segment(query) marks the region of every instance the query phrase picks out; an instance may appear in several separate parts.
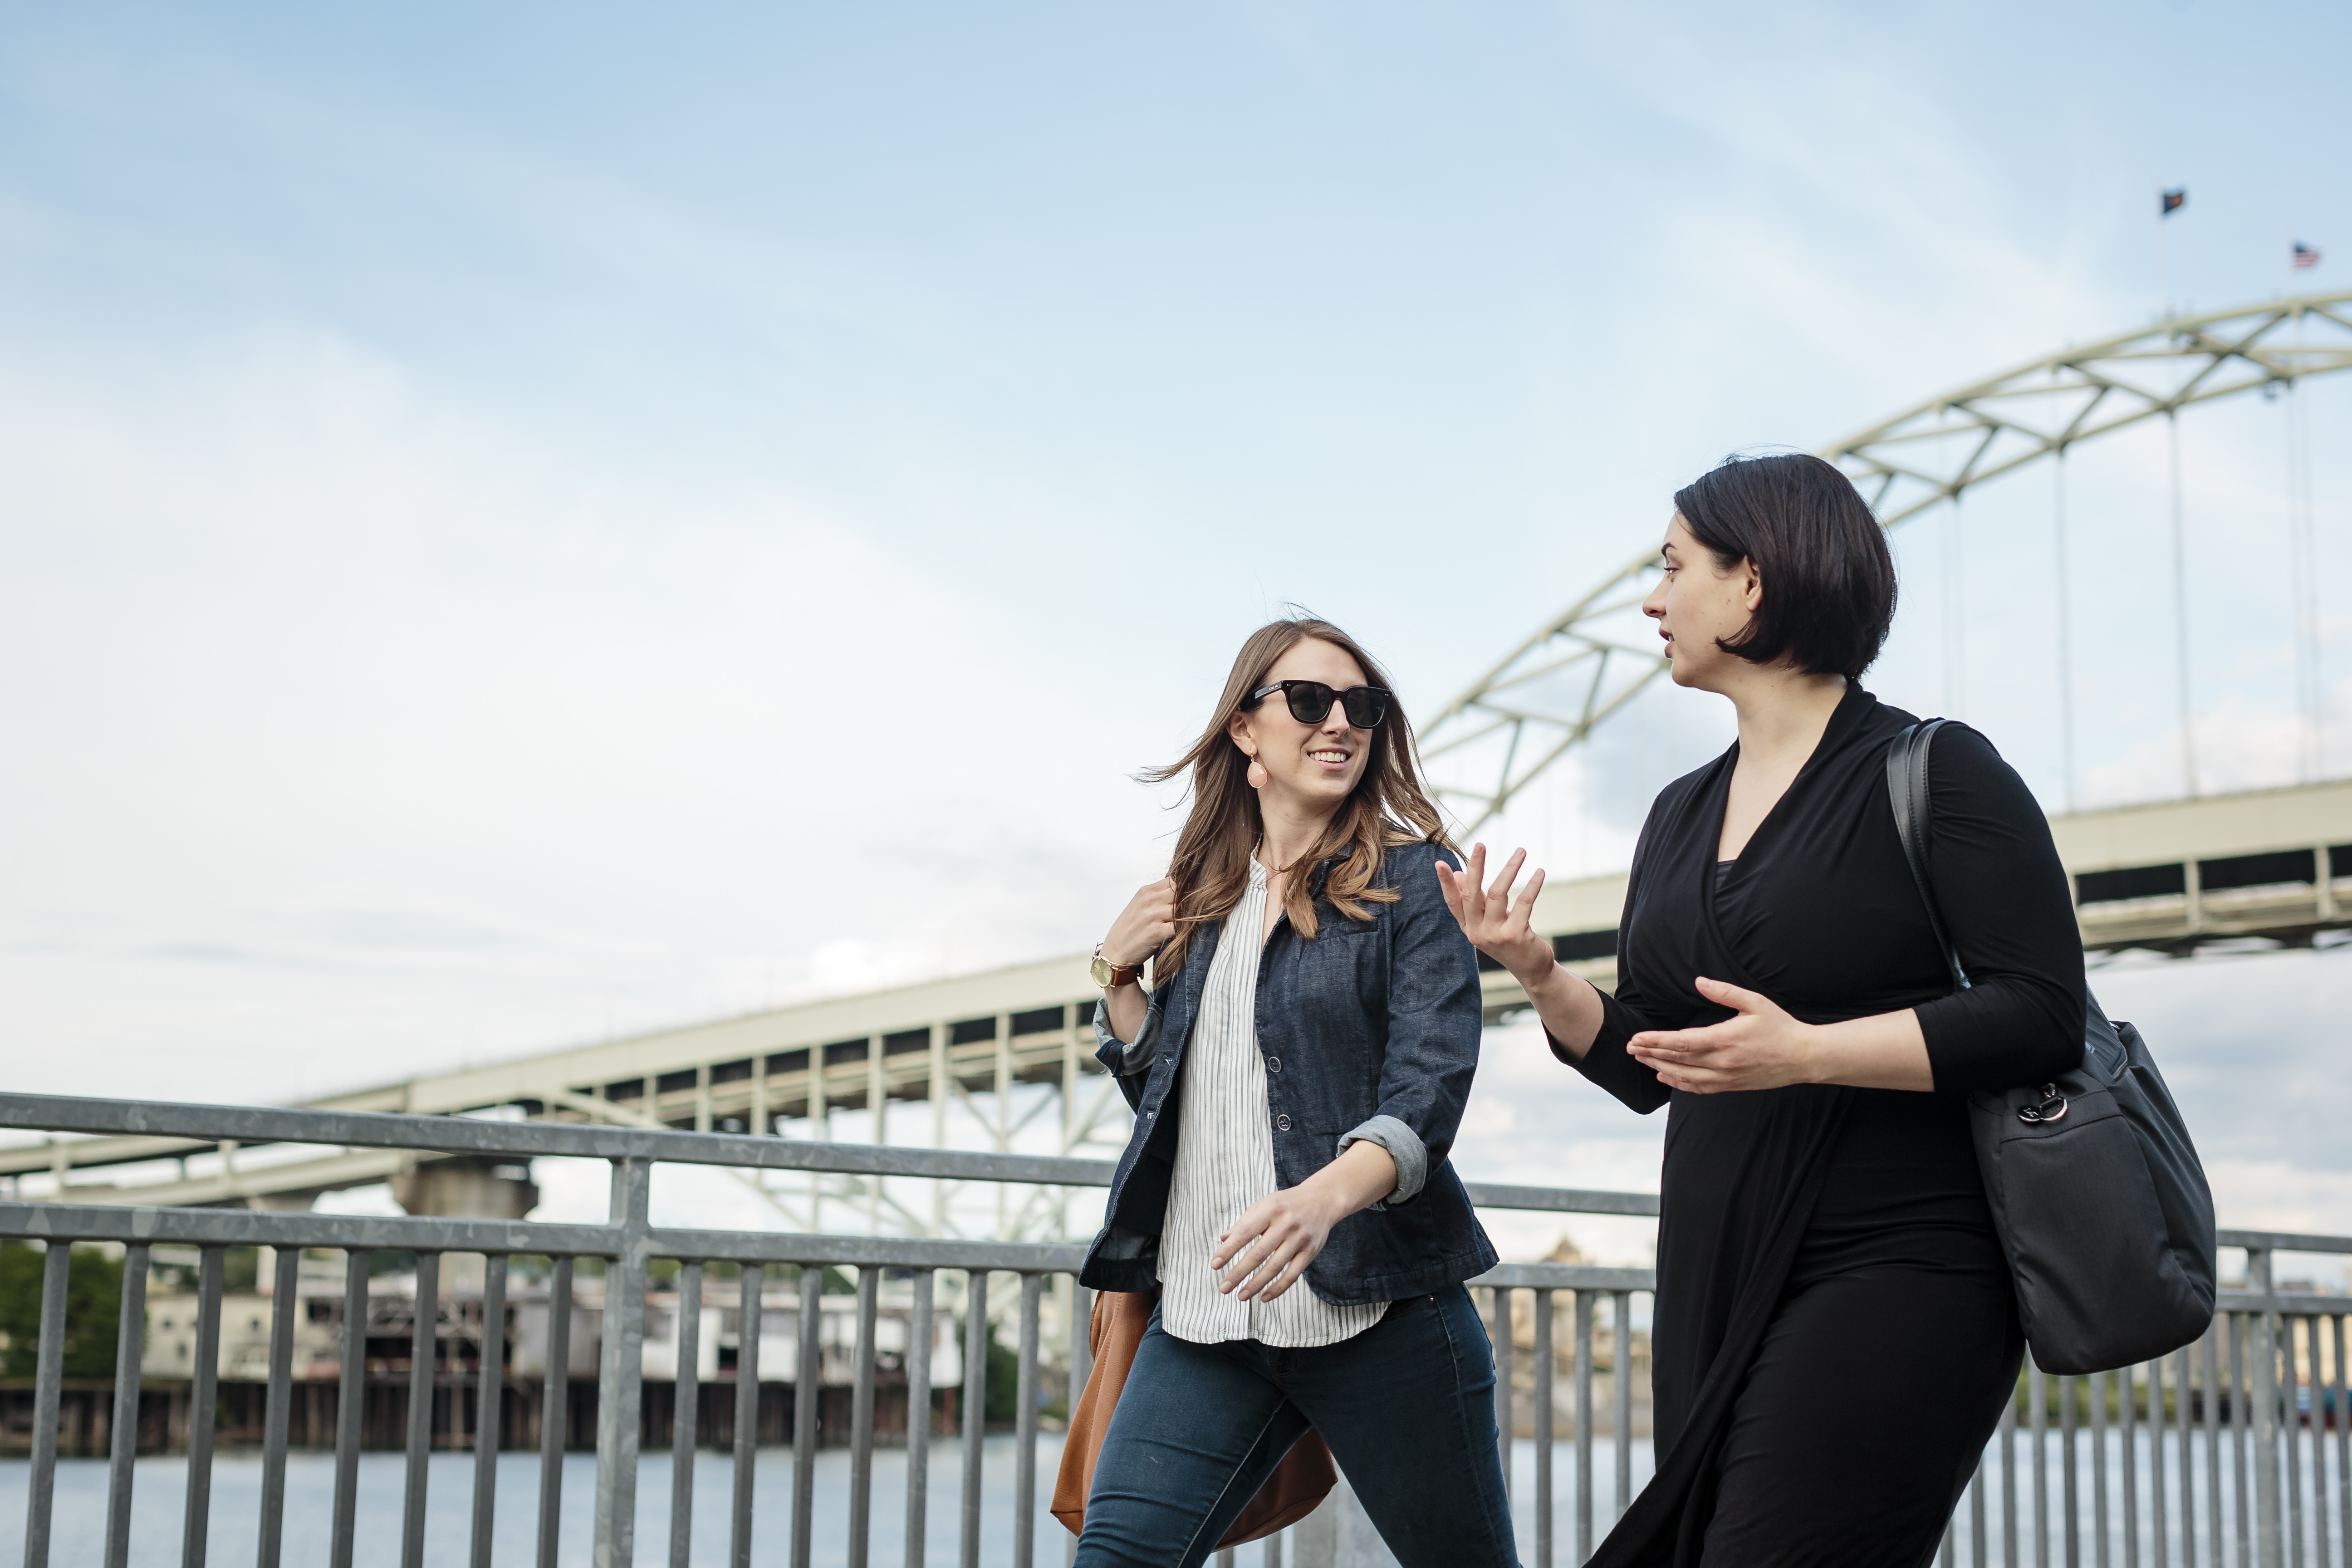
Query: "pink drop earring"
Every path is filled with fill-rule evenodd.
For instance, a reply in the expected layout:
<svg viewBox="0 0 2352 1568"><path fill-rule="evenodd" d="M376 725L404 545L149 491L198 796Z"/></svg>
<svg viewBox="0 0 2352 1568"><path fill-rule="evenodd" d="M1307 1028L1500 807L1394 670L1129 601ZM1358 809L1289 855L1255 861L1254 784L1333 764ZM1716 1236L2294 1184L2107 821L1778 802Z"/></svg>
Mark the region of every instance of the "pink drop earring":
<svg viewBox="0 0 2352 1568"><path fill-rule="evenodd" d="M1245 775L1248 783L1253 789L1262 790L1268 783L1269 775L1262 762L1253 754Z"/></svg>

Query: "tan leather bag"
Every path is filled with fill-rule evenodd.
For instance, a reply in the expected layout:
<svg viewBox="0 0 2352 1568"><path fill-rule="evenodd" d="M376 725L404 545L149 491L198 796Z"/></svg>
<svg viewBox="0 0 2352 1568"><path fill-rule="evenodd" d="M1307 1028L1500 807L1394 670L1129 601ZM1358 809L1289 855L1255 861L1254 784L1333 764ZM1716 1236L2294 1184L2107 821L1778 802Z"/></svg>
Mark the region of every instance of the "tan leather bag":
<svg viewBox="0 0 2352 1568"><path fill-rule="evenodd" d="M1097 1458L1119 1396L1151 1315L1156 1293L1100 1292L1096 1295L1090 1323L1091 1371L1083 1393L1074 1405L1051 1504L1051 1513L1075 1535L1079 1533ZM1311 1513L1336 1484L1336 1473L1329 1450L1319 1434L1310 1429L1292 1448L1218 1544L1219 1551L1269 1536Z"/></svg>

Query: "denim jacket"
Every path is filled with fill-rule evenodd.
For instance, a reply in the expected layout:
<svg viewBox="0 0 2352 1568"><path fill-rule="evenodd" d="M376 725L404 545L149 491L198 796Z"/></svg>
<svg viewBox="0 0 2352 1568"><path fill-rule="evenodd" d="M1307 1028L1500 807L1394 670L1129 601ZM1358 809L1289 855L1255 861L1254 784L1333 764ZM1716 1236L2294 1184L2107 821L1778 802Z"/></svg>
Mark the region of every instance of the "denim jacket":
<svg viewBox="0 0 2352 1568"><path fill-rule="evenodd" d="M1304 1279L1320 1299L1341 1306L1405 1299L1482 1274L1498 1260L1448 1159L1477 1063L1483 1007L1475 952L1444 903L1433 868L1441 854L1458 869L1459 860L1433 844L1419 843L1387 848L1377 882L1400 891L1398 902L1371 905L1369 921L1344 919L1322 894L1334 861L1314 873L1318 937L1305 941L1284 917L1259 955L1255 1010L1257 1046L1266 1061L1270 1129L1278 1185L1296 1187L1360 1139L1382 1143L1396 1163L1397 1184L1383 1201L1337 1224ZM1160 1236L1173 1178L1183 1057L1221 928L1197 929L1181 971L1150 996L1146 1021L1131 1043L1112 1037L1105 1006L1097 1005L1097 1057L1136 1111L1134 1132L1112 1178L1104 1226L1090 1247L1080 1279L1088 1288L1137 1292L1156 1287Z"/></svg>

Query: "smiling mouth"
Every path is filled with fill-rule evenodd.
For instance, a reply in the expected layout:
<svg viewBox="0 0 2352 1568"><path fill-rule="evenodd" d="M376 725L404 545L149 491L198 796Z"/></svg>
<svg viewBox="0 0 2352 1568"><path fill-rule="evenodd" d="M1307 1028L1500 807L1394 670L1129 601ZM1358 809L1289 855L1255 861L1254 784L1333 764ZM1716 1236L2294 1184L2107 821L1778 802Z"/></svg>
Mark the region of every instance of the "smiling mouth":
<svg viewBox="0 0 2352 1568"><path fill-rule="evenodd" d="M1311 750L1307 754L1314 760L1329 764L1343 765L1350 760L1351 753L1343 750L1330 749Z"/></svg>

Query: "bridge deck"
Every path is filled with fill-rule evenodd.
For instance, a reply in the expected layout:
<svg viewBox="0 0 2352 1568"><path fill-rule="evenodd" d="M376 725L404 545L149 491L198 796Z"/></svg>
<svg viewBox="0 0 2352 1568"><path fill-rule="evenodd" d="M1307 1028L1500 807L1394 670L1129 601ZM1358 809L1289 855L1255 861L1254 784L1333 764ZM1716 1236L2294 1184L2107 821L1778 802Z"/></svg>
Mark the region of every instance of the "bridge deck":
<svg viewBox="0 0 2352 1568"><path fill-rule="evenodd" d="M1008 1145L1013 1131L1005 1092L1018 1084L1052 1084L1061 1089L1061 1147L1069 1152L1123 1119L1124 1108L1093 1062L1087 959L1076 955L984 973L919 983L407 1080L317 1101L317 1109L446 1113L507 1110L539 1119L715 1131L781 1131L782 1123L821 1121L831 1110L928 1101L938 1142L948 1101L963 1097ZM2352 924L2352 781L2054 816L2052 831L2074 885L2084 944L2092 951L2139 947L2182 954L2216 942L2306 946ZM236 1169L154 1186L75 1185L84 1201L209 1204L313 1191L384 1179L382 1152ZM1626 880L1620 873L1548 886L1536 917L1568 966L1605 987L1614 983L1615 931ZM134 1136L0 1150L0 1176L140 1163L214 1151L215 1144ZM1490 1021L1525 1005L1508 974L1490 970L1482 978Z"/></svg>

